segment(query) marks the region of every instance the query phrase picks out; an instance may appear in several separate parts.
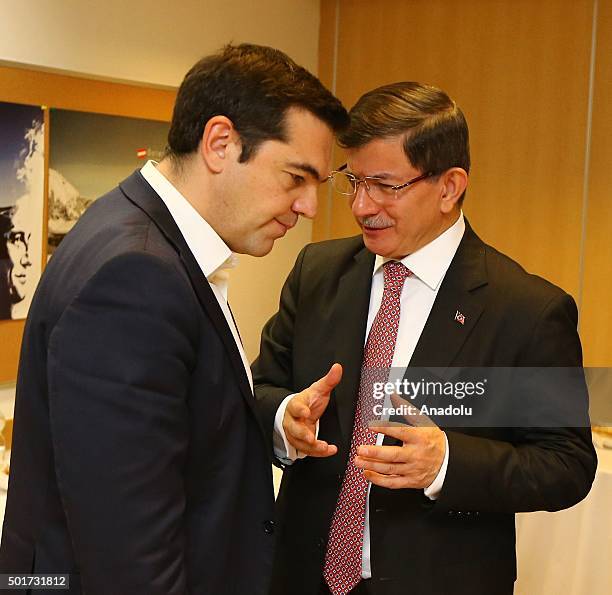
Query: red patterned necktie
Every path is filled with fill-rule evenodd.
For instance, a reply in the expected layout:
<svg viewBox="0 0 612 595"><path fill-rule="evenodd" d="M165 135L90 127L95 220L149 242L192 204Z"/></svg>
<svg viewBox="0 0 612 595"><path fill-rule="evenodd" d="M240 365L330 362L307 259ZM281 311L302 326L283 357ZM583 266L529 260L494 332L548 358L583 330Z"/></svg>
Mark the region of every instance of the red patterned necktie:
<svg viewBox="0 0 612 595"><path fill-rule="evenodd" d="M368 483L364 477L363 471L355 466L353 462L357 449L361 445L375 444L377 435L369 430L368 422L374 418L373 409L376 402L373 396L373 381L387 381L394 353L400 317L400 296L405 279L412 274L401 262L388 262L383 265L384 287L381 305L373 322L365 347L349 457L345 474L330 529L323 574L332 595L346 595L360 582L362 571L362 554Z"/></svg>

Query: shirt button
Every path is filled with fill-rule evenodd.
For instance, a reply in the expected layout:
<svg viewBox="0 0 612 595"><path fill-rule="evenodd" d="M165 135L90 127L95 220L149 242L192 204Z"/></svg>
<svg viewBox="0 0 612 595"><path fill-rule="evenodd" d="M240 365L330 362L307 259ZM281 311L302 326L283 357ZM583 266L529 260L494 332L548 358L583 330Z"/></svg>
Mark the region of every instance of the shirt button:
<svg viewBox="0 0 612 595"><path fill-rule="evenodd" d="M317 548L320 550L324 550L326 547L326 541L324 538L320 538L317 542Z"/></svg>
<svg viewBox="0 0 612 595"><path fill-rule="evenodd" d="M274 521L270 520L266 520L263 522L264 532L267 534L273 534L275 525Z"/></svg>

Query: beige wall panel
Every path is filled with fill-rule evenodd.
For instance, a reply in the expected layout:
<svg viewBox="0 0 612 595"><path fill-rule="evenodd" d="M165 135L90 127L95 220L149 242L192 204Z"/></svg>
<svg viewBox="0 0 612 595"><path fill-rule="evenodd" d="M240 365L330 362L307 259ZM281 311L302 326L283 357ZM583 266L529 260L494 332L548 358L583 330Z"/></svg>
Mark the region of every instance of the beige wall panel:
<svg viewBox="0 0 612 595"><path fill-rule="evenodd" d="M610 183L610 171L612 164L612 146L610 142L612 135L612 0L599 0L599 13L597 29L597 45L593 110L593 122L589 181L590 189L587 210L587 220L584 255L584 284L581 314L581 333L583 340L586 364L592 366L612 366L612 191Z"/></svg>
<svg viewBox="0 0 612 595"><path fill-rule="evenodd" d="M319 54L318 75L323 84L333 92L334 82L336 35L336 26L337 4L336 0L322 0L320 7ZM326 239L330 234L332 197L330 189L326 183L319 189L319 199L317 213L312 225L312 241L318 241ZM335 147L334 152L338 151Z"/></svg>
<svg viewBox="0 0 612 595"><path fill-rule="evenodd" d="M18 364L23 332L25 321L21 320L1 320L0 325L0 383L13 382L16 378Z"/></svg>
<svg viewBox="0 0 612 595"><path fill-rule="evenodd" d="M176 91L172 89L164 89L90 79L22 68L7 67L0 65L0 100L12 102L45 105L51 107L165 121L169 121L171 117Z"/></svg>
<svg viewBox="0 0 612 595"><path fill-rule="evenodd" d="M310 221L300 218L299 223L283 238L275 242L272 252L263 258L258 258L246 255L239 255L239 266L230 275L228 299L237 323L248 360L252 362L257 356L259 352L261 329L267 321L278 309L280 293L285 280L300 250L311 241L312 227Z"/></svg>
<svg viewBox="0 0 612 595"><path fill-rule="evenodd" d="M337 93L349 107L365 91L379 85L399 80L416 80L440 86L458 101L470 123L473 167L465 211L479 235L523 264L530 271L543 275L576 295L579 287L579 260L591 34L592 0L497 1L493 0L377 0L341 0L337 74ZM357 229L345 204L334 202L329 236L336 237L355 233Z"/></svg>

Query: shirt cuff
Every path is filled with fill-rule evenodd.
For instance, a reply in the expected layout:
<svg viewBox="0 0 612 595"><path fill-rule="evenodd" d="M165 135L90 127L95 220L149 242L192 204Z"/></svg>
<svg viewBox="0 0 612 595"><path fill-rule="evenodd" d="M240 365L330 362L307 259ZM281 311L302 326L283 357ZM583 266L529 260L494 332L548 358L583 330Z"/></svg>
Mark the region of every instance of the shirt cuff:
<svg viewBox="0 0 612 595"><path fill-rule="evenodd" d="M297 460L305 458L307 455L298 451L288 441L283 428L283 421L286 408L288 403L295 394L290 394L282 401L275 415L273 443L274 445L274 453L281 462L286 465L291 465ZM317 420L315 432L315 438L318 438L319 423Z"/></svg>
<svg viewBox="0 0 612 595"><path fill-rule="evenodd" d="M449 457L449 449L448 438L444 432L445 442L445 455L441 466L435 479L428 487L424 489L424 494L431 500L436 500L441 492L446 475Z"/></svg>

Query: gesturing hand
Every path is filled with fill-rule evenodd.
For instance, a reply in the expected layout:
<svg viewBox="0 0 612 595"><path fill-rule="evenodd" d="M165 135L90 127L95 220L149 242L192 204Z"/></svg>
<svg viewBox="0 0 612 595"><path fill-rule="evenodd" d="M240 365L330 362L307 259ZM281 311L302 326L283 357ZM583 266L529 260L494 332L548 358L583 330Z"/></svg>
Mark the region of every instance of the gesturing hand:
<svg viewBox="0 0 612 595"><path fill-rule="evenodd" d="M405 416L410 425L385 425L377 426L370 424L370 430L398 439L402 442L402 446L387 446L363 445L359 447L354 462L356 466L363 469L365 478L374 484L392 489L409 488L428 488L436 477L445 457L446 443L444 433L428 418L417 413ZM409 404L405 400L394 394L391 398L394 407Z"/></svg>
<svg viewBox="0 0 612 595"><path fill-rule="evenodd" d="M342 366L335 362L325 376L315 382L308 388L294 396L287 405L283 420L283 426L288 442L299 451L309 456L320 457L326 457L336 454L337 447L315 438L316 424L326 409L330 399L331 392L341 380L342 374Z"/></svg>

